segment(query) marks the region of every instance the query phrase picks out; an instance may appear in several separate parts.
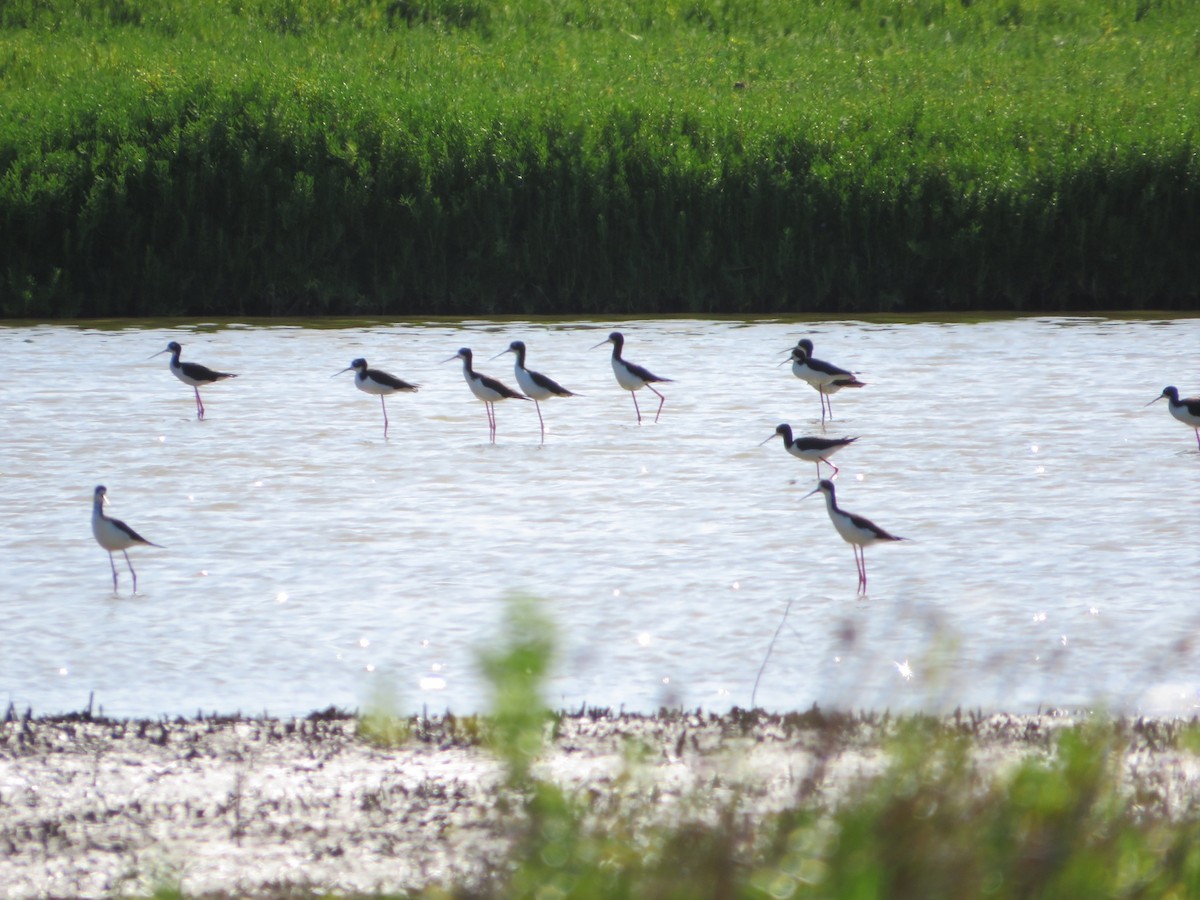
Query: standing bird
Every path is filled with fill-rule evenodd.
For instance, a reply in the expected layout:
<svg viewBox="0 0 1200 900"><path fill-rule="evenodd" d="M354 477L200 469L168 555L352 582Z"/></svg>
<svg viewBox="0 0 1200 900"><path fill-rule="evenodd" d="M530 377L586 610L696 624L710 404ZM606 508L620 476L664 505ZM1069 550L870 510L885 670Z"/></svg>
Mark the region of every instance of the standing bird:
<svg viewBox="0 0 1200 900"><path fill-rule="evenodd" d="M388 420L384 396L397 392L417 392L419 385L411 384L378 369L370 369L365 358L357 358L351 362L350 366L336 373L334 377L347 371L355 370L355 384L358 389L369 394L379 395L384 419L384 438L388 437Z"/></svg>
<svg viewBox="0 0 1200 900"><path fill-rule="evenodd" d="M474 371L472 367L472 351L468 348L461 348L456 355L442 361L447 362L457 359L462 359L464 378L475 397L484 403L488 418L490 442L494 444L496 439L496 425L494 403L506 399L514 399L529 400L530 398L512 389L495 379Z"/></svg>
<svg viewBox="0 0 1200 900"><path fill-rule="evenodd" d="M823 427L826 419L826 405L828 404L829 419L832 419L831 395L844 387L859 388L865 386L854 374L824 361L812 358L813 344L809 339L801 339L791 351L792 373L817 390L821 398Z"/></svg>
<svg viewBox="0 0 1200 900"><path fill-rule="evenodd" d="M835 528L844 540L853 546L858 572L858 581L859 593L866 594L867 578L865 560L865 546L882 541L901 541L906 539L890 534L866 518L840 509L836 502L834 485L831 480L823 479L805 498L819 492L824 495L828 513Z"/></svg>
<svg viewBox="0 0 1200 900"><path fill-rule="evenodd" d="M123 521L106 516L103 511L106 500L107 488L103 485L95 487L92 519L92 531L98 544L109 553L113 578L113 589L116 594L118 587L118 575L112 555L114 551L121 550L133 578L133 595L137 590L137 576L127 553L127 549L136 545L144 545L154 547L162 547L145 539Z"/></svg>
<svg viewBox="0 0 1200 900"><path fill-rule="evenodd" d="M802 437L794 438L791 426L787 424L779 424L772 435L760 443L760 447L777 436L782 437L786 451L799 459L816 464L818 480L820 476L820 463L823 462L833 468L833 479L837 476L840 469L827 458L860 438L845 437L838 439L814 437Z"/></svg>
<svg viewBox="0 0 1200 900"><path fill-rule="evenodd" d="M1172 385L1164 388L1161 394L1145 406L1167 397L1169 411L1174 418L1196 431L1198 447L1200 447L1200 398L1188 398L1180 399L1178 389Z"/></svg>
<svg viewBox="0 0 1200 900"><path fill-rule="evenodd" d="M504 354L510 352L515 353L514 374L521 391L535 402L541 428L541 441L544 445L545 431L539 401L557 397L570 397L576 395L541 373L525 368L526 344L518 340L510 343L509 347L490 359L495 359Z"/></svg>
<svg viewBox="0 0 1200 900"><path fill-rule="evenodd" d="M171 358L169 364L170 371L182 382L194 388L197 407L197 419L204 419L205 411L199 391L199 386L206 386L225 379L238 377L234 374L217 372L197 363L180 361L181 345L177 342L173 341L168 344L167 348L154 355L160 355L164 353L171 353Z"/></svg>
<svg viewBox="0 0 1200 900"><path fill-rule="evenodd" d="M623 334L613 331L605 341L602 341L590 349L595 349L607 343L613 344L611 363L615 377L621 387L631 392L637 415L637 422L641 424L641 417L635 392L646 386L661 399L655 418L657 422L666 398L650 382L671 383L672 379L655 376L646 369L626 360L621 357L624 340Z"/></svg>

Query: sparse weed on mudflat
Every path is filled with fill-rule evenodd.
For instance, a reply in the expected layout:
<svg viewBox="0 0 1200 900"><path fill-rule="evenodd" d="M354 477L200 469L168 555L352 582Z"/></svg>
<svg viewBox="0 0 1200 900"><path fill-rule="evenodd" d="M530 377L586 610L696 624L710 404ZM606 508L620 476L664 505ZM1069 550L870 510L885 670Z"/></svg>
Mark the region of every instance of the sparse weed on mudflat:
<svg viewBox="0 0 1200 900"><path fill-rule="evenodd" d="M630 0L614 3L454 0L257 0L196 5L166 0L9 0L0 13L0 315L17 316L706 312L815 312L941 309L1189 306L1200 297L1199 68L1196 64L1200 6L1180 0L1018 0L1004 4L930 0L787 3L770 0Z"/></svg>

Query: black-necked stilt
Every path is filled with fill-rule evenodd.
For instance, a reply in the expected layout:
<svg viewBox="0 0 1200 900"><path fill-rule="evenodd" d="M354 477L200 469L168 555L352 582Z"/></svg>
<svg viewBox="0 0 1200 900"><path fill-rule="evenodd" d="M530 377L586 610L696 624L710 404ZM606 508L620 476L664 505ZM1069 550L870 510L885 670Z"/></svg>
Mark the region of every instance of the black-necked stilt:
<svg viewBox="0 0 1200 900"><path fill-rule="evenodd" d="M823 462L833 468L833 478L839 473L839 468L829 460L829 456L857 441L857 437L844 437L839 439L814 437L794 437L791 425L781 424L775 429L775 433L760 443L760 447L777 436L782 438L787 452L800 459L815 463L817 467L817 477L820 478L820 463Z"/></svg>
<svg viewBox="0 0 1200 900"><path fill-rule="evenodd" d="M416 392L420 385L411 384L381 370L368 368L367 361L363 358L357 358L351 362L350 366L336 373L335 376L351 370L355 371L355 385L361 391L380 396L385 426L384 435L386 440L388 433L388 420L384 396L398 392Z"/></svg>
<svg viewBox="0 0 1200 900"><path fill-rule="evenodd" d="M468 348L461 348L456 355L443 361L448 362L458 358L462 360L464 377L470 389L476 398L484 402L488 417L490 442L495 444L496 434L496 425L494 403L506 399L516 399L527 400L531 399L512 389L495 379L474 371L472 367L472 351Z"/></svg>
<svg viewBox="0 0 1200 900"><path fill-rule="evenodd" d="M1177 387L1169 386L1164 388L1160 395L1145 406L1167 397L1169 411L1174 418L1196 431L1198 447L1200 447L1200 398L1188 398L1180 399Z"/></svg>
<svg viewBox="0 0 1200 900"><path fill-rule="evenodd" d="M866 518L840 509L836 503L834 483L824 478L806 497L818 492L824 494L828 513L835 528L844 540L852 545L854 551L858 573L859 592L865 594L867 582L865 559L865 546L878 542L902 541L906 539L890 534Z"/></svg>
<svg viewBox="0 0 1200 900"><path fill-rule="evenodd" d="M169 364L170 371L182 382L194 388L197 407L197 419L204 419L205 411L199 391L199 386L206 386L225 379L238 377L234 374L214 371L202 365L192 362L180 362L181 345L177 342L173 341L168 344L167 348L157 354L170 353L171 357Z"/></svg>
<svg viewBox="0 0 1200 900"><path fill-rule="evenodd" d="M595 349L607 343L613 344L611 363L614 374L620 386L630 392L634 402L638 423L642 422L635 392L646 386L661 399L655 418L656 424L665 401L664 395L652 386L651 382L671 383L672 379L659 377L650 373L647 369L627 361L621 357L624 340L623 334L614 331L604 340L590 349Z"/></svg>
<svg viewBox="0 0 1200 900"><path fill-rule="evenodd" d="M541 373L525 368L526 344L518 340L510 343L509 347L491 359L495 359L507 352L515 353L514 374L521 391L535 402L541 429L541 439L544 444L544 421L540 412L540 401L556 397L570 397L576 395Z"/></svg>
<svg viewBox="0 0 1200 900"><path fill-rule="evenodd" d="M136 594L137 576L126 551L135 545L160 546L147 540L122 521L105 515L103 511L107 492L103 485L95 487L92 520L92 528L94 536L99 545L108 552L112 569L114 593L118 590L118 575L112 555L116 551L120 550L125 558L133 579L133 593Z"/></svg>
<svg viewBox="0 0 1200 900"><path fill-rule="evenodd" d="M817 390L821 398L822 410L822 426L825 422L827 403L829 418L832 419L832 409L830 396L843 388L859 388L865 386L853 373L824 361L812 358L813 344L809 339L801 339L791 351L791 366L793 374Z"/></svg>

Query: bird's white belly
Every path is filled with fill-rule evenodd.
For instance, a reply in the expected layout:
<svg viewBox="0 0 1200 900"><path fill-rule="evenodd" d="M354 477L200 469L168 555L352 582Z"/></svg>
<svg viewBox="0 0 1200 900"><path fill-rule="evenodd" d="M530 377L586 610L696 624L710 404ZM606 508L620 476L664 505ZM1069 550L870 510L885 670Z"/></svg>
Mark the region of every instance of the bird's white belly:
<svg viewBox="0 0 1200 900"><path fill-rule="evenodd" d="M526 370L516 366L514 370L515 379L521 392L537 401L546 400L553 396L552 392L540 386Z"/></svg>
<svg viewBox="0 0 1200 900"><path fill-rule="evenodd" d="M202 384L207 383L196 380L190 377L183 371L182 367L172 366L170 370L179 380L189 386L197 387Z"/></svg>
<svg viewBox="0 0 1200 900"><path fill-rule="evenodd" d="M1170 413L1179 421L1192 428L1200 428L1200 416L1191 415L1185 404L1181 404L1170 406Z"/></svg>
<svg viewBox="0 0 1200 900"><path fill-rule="evenodd" d="M832 521L840 536L847 542L861 546L873 543L877 538L875 534L869 530L860 528L853 523L848 517L836 514L831 516Z"/></svg>
<svg viewBox="0 0 1200 900"><path fill-rule="evenodd" d="M644 387L645 383L642 379L631 373L618 361L613 358L612 363L613 371L617 381L624 390L635 391Z"/></svg>
<svg viewBox="0 0 1200 900"><path fill-rule="evenodd" d="M467 383L475 397L480 400L486 402L493 402L504 399L503 395L490 389L478 379L468 378Z"/></svg>
<svg viewBox="0 0 1200 900"><path fill-rule="evenodd" d="M786 450L792 455L802 460L815 463L834 452L839 448L835 447L825 450L818 450L797 448L793 445L789 445Z"/></svg>
<svg viewBox="0 0 1200 900"><path fill-rule="evenodd" d="M126 533L107 520L99 517L94 517L92 523L92 529L95 538L102 548L110 552L124 550L134 545L136 541L132 540Z"/></svg>
<svg viewBox="0 0 1200 900"><path fill-rule="evenodd" d="M793 374L813 387L819 389L833 380L832 377L816 371L803 364L793 363L792 368Z"/></svg>
<svg viewBox="0 0 1200 900"><path fill-rule="evenodd" d="M393 392L392 388L385 386L366 378L355 378L356 385L360 390L369 394L378 395L386 395Z"/></svg>

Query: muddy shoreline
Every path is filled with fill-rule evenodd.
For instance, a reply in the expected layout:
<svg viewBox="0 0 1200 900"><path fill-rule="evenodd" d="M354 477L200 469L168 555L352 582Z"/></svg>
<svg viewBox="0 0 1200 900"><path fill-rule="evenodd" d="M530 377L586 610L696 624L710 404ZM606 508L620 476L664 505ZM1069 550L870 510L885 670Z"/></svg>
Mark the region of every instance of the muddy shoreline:
<svg viewBox="0 0 1200 900"><path fill-rule="evenodd" d="M296 719L225 717L161 720L112 720L83 715L14 718L0 724L0 898L142 896L164 886L193 895L304 896L309 892L370 893L483 880L501 864L518 828L521 798L506 784L504 767L481 742L479 720L449 717L400 721L395 740L367 739L357 718L334 710ZM647 716L588 711L556 717L534 774L587 797L600 822L606 814L667 822L705 816L713 806L734 799L750 815L767 814L803 799L831 804L851 786L881 771L895 721L885 716L829 716L813 711L785 716L733 711L724 715L678 712ZM1184 809L1199 796L1196 756L1176 748L1177 720L1115 720L1128 738L1124 770L1133 786L1152 784L1165 809ZM948 732L972 735L975 766L992 772L1030 754L1044 754L1057 731L1080 721L1075 716L955 715L937 723Z"/></svg>

